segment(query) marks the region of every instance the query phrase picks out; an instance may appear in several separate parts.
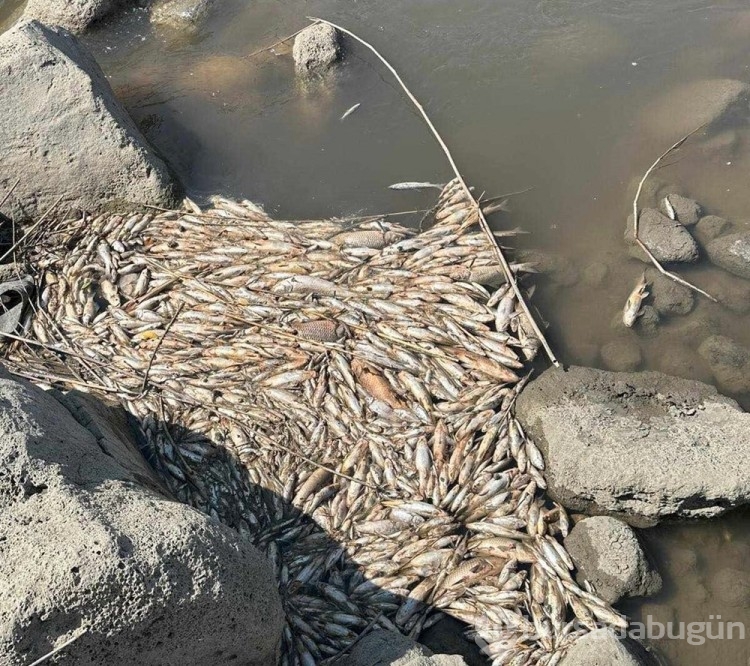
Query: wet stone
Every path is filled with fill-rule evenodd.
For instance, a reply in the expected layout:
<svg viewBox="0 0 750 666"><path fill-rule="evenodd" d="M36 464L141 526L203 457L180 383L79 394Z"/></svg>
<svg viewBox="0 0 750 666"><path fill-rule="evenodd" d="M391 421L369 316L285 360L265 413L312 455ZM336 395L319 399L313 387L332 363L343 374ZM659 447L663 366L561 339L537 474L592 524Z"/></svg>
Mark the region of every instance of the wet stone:
<svg viewBox="0 0 750 666"><path fill-rule="evenodd" d="M733 312L740 314L747 314L750 310L750 282L719 271L714 271L714 274L703 279L703 284L706 290L717 299L720 303Z"/></svg>
<svg viewBox="0 0 750 666"><path fill-rule="evenodd" d="M674 210L677 221L686 226L691 226L696 224L699 220L702 214L702 207L695 201L677 194L670 194L660 200L660 209L663 214L669 217L668 211L665 199L667 197Z"/></svg>
<svg viewBox="0 0 750 666"><path fill-rule="evenodd" d="M326 24L317 24L309 27L299 33L295 39L293 49L293 56L298 73L307 74L321 73L328 69L340 58L341 50L338 33L333 27Z"/></svg>
<svg viewBox="0 0 750 666"><path fill-rule="evenodd" d="M692 310L695 300L692 290L663 275L655 269L648 269L645 274L649 283L648 290L651 295L653 306L657 313L665 315L686 315Z"/></svg>
<svg viewBox="0 0 750 666"><path fill-rule="evenodd" d="M694 231L695 236L701 244L705 245L712 240L728 232L731 228L731 223L724 218L713 215L708 215L700 219L695 226Z"/></svg>
<svg viewBox="0 0 750 666"><path fill-rule="evenodd" d="M640 211L639 224L639 238L649 249L656 259L663 263L692 263L699 260L699 249L695 240L681 223L670 219L655 209L648 208ZM630 216L625 234L625 240L630 245L629 254L635 258L650 264L649 258L635 242L634 236L632 216Z"/></svg>
<svg viewBox="0 0 750 666"><path fill-rule="evenodd" d="M642 359L642 355L639 345L633 339L622 337L604 344L600 353L603 364L605 368L613 371L630 371L635 370L641 365Z"/></svg>
<svg viewBox="0 0 750 666"><path fill-rule="evenodd" d="M550 282L558 286L567 287L575 285L579 279L579 271L571 259L557 253L538 250L525 250L517 253L520 262L530 262L535 264L536 270L543 274L548 278Z"/></svg>
<svg viewBox="0 0 750 666"><path fill-rule="evenodd" d="M708 363L715 378L722 389L732 393L742 393L750 391L750 351L726 336L715 335L709 337L699 346L698 353Z"/></svg>
<svg viewBox="0 0 750 666"><path fill-rule="evenodd" d="M660 319L658 311L652 305L646 305L641 307L641 313L636 321L634 328L638 333L640 335L644 337L653 337L658 334L658 330Z"/></svg>
<svg viewBox="0 0 750 666"><path fill-rule="evenodd" d="M730 606L740 608L747 608L750 604L750 575L747 571L733 568L725 568L715 573L709 580L710 591L714 599L718 602L722 602Z"/></svg>
<svg viewBox="0 0 750 666"><path fill-rule="evenodd" d="M716 238L707 244L706 250L711 262L729 272L743 278L750 279L750 232L745 231Z"/></svg>
<svg viewBox="0 0 750 666"><path fill-rule="evenodd" d="M706 382L710 382L712 378L712 373L703 359L699 356L695 350L685 344L673 343L661 351L657 358L657 365L659 370L669 375Z"/></svg>
<svg viewBox="0 0 750 666"><path fill-rule="evenodd" d="M154 5L151 11L151 23L166 26L173 29L194 30L198 28L209 12L213 4L213 0L161 0Z"/></svg>

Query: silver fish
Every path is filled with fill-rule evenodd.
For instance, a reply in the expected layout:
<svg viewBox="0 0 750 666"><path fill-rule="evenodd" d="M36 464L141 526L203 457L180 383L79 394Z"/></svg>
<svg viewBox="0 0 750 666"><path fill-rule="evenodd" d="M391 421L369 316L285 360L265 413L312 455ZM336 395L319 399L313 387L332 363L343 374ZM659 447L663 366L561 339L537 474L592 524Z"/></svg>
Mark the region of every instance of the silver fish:
<svg viewBox="0 0 750 666"><path fill-rule="evenodd" d="M345 119L357 110L361 105L361 103L357 103L351 107L341 116L340 120L344 120Z"/></svg>
<svg viewBox="0 0 750 666"><path fill-rule="evenodd" d="M629 328L633 326L642 312L641 307L642 301L647 297L649 292L646 290L648 283L646 279L645 273L643 273L627 300L626 304L623 310L623 315L622 320L624 325Z"/></svg>
<svg viewBox="0 0 750 666"><path fill-rule="evenodd" d="M434 189L442 189L444 185L427 182L419 182L407 181L405 182L395 183L389 186L389 189L396 190L411 190Z"/></svg>

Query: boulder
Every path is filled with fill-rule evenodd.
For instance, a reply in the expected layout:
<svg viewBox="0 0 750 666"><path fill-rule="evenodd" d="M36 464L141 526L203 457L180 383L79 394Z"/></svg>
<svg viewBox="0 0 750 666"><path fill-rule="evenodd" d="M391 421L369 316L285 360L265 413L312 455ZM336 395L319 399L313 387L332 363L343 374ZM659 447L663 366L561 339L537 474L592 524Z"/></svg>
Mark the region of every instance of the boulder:
<svg viewBox="0 0 750 666"><path fill-rule="evenodd" d="M648 268L646 272L646 278L649 284L648 289L651 295L653 306L659 314L668 315L684 315L689 313L694 306L695 298L691 289L678 283L662 274L654 268Z"/></svg>
<svg viewBox="0 0 750 666"><path fill-rule="evenodd" d="M702 214L702 207L695 201L677 194L670 194L660 200L660 209L663 214L668 216L668 209L665 200L667 197L675 213L676 220L686 227L695 225L699 220Z"/></svg>
<svg viewBox="0 0 750 666"><path fill-rule="evenodd" d="M49 26L60 26L74 33L81 33L92 24L118 9L139 4L134 0L28 0L23 16L30 19L35 19Z"/></svg>
<svg viewBox="0 0 750 666"><path fill-rule="evenodd" d="M699 250L696 242L685 227L679 222L670 219L654 209L647 208L640 211L639 222L639 238L661 263L692 263L699 260ZM650 264L648 257L635 242L631 215L628 219L628 224L625 234L625 240L630 246L629 252L631 256Z"/></svg>
<svg viewBox="0 0 750 666"><path fill-rule="evenodd" d="M559 666L649 666L655 662L641 645L632 640L621 638L610 629L602 628L585 634L576 640L559 663Z"/></svg>
<svg viewBox="0 0 750 666"><path fill-rule="evenodd" d="M625 597L651 596L659 592L662 584L661 578L649 562L633 529L625 523L617 519L604 516L597 516L584 519L576 524L571 532L565 539L565 547L576 565L579 584L586 580L593 585L598 596L612 605Z"/></svg>
<svg viewBox="0 0 750 666"><path fill-rule="evenodd" d="M637 342L633 339L629 337L621 337L607 343L602 346L600 354L603 365L610 370L619 371L631 371L636 369L642 364L642 356L640 348Z"/></svg>
<svg viewBox="0 0 750 666"><path fill-rule="evenodd" d="M701 277L701 285L723 305L730 310L738 314L747 314L750 310L750 281L739 278L719 270L706 271Z"/></svg>
<svg viewBox="0 0 750 666"><path fill-rule="evenodd" d="M104 407L89 396L45 392L0 370L0 560L0 664L29 664L85 629L87 633L65 648L65 661L81 666L99 664L171 665L175 664L274 664L283 626L283 614L273 572L267 560L243 537L198 511L171 500L139 454L122 411Z"/></svg>
<svg viewBox="0 0 750 666"><path fill-rule="evenodd" d="M340 666L465 666L466 662L459 655L434 655L430 650L408 638L397 633L385 630L375 630L368 634L352 649L350 654L339 660Z"/></svg>
<svg viewBox="0 0 750 666"><path fill-rule="evenodd" d="M646 305L641 307L641 313L636 322L634 327L638 334L644 337L653 337L657 335L660 321L660 317L656 308L651 305Z"/></svg>
<svg viewBox="0 0 750 666"><path fill-rule="evenodd" d="M713 574L709 580L709 586L711 593L717 602L736 608L747 608L750 603L750 574L744 569L724 568Z"/></svg>
<svg viewBox="0 0 750 666"><path fill-rule="evenodd" d="M293 47L293 56L298 73L305 75L309 74L322 73L340 58L341 50L338 31L328 24L315 24L305 29L296 36Z"/></svg>
<svg viewBox="0 0 750 666"><path fill-rule="evenodd" d="M4 74L4 111L0 118L0 142L4 146L3 165L0 188L6 190L18 179L20 184L1 211L19 220L39 216L62 196L57 210L82 209L92 211L126 202L172 206L177 203L175 186L164 162L154 154L123 107L116 99L100 68L78 41L66 30L49 28L35 21L21 23L0 37L0 65Z"/></svg>
<svg viewBox="0 0 750 666"><path fill-rule="evenodd" d="M735 111L746 114L748 107L748 99L750 95L750 86L744 82L731 79L703 79L680 85L667 90L652 103L646 106L642 115L643 128L653 136L673 139L687 133L702 125L712 125Z"/></svg>
<svg viewBox="0 0 750 666"><path fill-rule="evenodd" d="M742 278L750 279L750 232L746 231L718 237L709 242L706 246L707 253L711 262L720 267Z"/></svg>
<svg viewBox="0 0 750 666"><path fill-rule="evenodd" d="M574 511L620 516L633 525L653 525L666 518L712 517L750 501L750 469L744 462L750 453L750 415L743 412L736 402L719 394L712 386L655 372L617 373L573 366L568 370L548 369L522 392L517 401L517 415L532 438L541 448L545 461L549 496Z"/></svg>
<svg viewBox="0 0 750 666"><path fill-rule="evenodd" d="M150 21L154 24L167 27L171 29L195 31L207 16L213 5L213 0L159 0L151 9Z"/></svg>
<svg viewBox="0 0 750 666"><path fill-rule="evenodd" d="M698 348L698 353L707 363L720 387L730 393L742 393L750 391L750 351L726 336L714 335L705 339Z"/></svg>
<svg viewBox="0 0 750 666"><path fill-rule="evenodd" d="M721 217L713 215L709 215L701 218L694 227L694 233L699 242L704 246L712 240L728 232L732 226L729 221Z"/></svg>

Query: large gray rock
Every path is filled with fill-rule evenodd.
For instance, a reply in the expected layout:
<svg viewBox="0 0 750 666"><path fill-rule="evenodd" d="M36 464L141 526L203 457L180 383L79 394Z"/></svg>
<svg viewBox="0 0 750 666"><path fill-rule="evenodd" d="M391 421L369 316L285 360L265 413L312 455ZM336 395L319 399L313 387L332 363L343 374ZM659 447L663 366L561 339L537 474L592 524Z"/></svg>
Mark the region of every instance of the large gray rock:
<svg viewBox="0 0 750 666"><path fill-rule="evenodd" d="M735 401L719 395L714 387L653 372L637 373L615 373L572 366L568 371L550 368L524 390L517 402L517 415L543 452L550 496L569 508L586 513L618 515L635 525L652 525L666 518L714 517L735 506L750 503L750 469L744 462L750 454L750 416L741 410Z"/></svg>
<svg viewBox="0 0 750 666"><path fill-rule="evenodd" d="M619 638L615 633L608 629L602 628L586 634L574 642L572 646L560 662L558 666L649 666L654 663L644 648L632 640Z"/></svg>
<svg viewBox="0 0 750 666"><path fill-rule="evenodd" d="M689 263L696 262L699 258L699 250L696 241L681 223L670 219L654 209L646 208L641 211L639 217L639 237L656 259L663 263ZM628 224L625 234L625 240L630 246L629 252L632 256L645 262L651 263L644 251L635 243L632 216L628 217Z"/></svg>
<svg viewBox="0 0 750 666"><path fill-rule="evenodd" d="M707 253L712 263L742 278L750 279L750 232L745 231L738 233L721 236L710 241L706 246Z"/></svg>
<svg viewBox="0 0 750 666"><path fill-rule="evenodd" d="M710 125L735 112L746 113L748 109L748 99L750 95L750 86L744 82L731 79L703 79L680 85L670 89L645 108L642 117L644 129L652 135L674 140L702 125Z"/></svg>
<svg viewBox="0 0 750 666"><path fill-rule="evenodd" d="M654 268L648 268L645 273L649 284L648 289L652 297L653 306L659 314L670 315L686 315L693 309L695 299L692 290L663 275Z"/></svg>
<svg viewBox="0 0 750 666"><path fill-rule="evenodd" d="M408 638L394 632L383 630L375 630L363 638L352 650L350 654L339 661L340 666L465 666L465 662L459 655L434 655L430 650Z"/></svg>
<svg viewBox="0 0 750 666"><path fill-rule="evenodd" d="M725 307L738 314L747 314L750 310L750 281L739 278L719 270L705 272L701 277L701 283L704 289L718 300Z"/></svg>
<svg viewBox="0 0 750 666"><path fill-rule="evenodd" d="M617 519L604 516L595 516L579 521L565 540L565 545L577 568L579 582L588 581L593 585L599 597L612 605L625 597L651 596L659 592L662 584L661 578L649 562L633 529L625 523Z"/></svg>
<svg viewBox="0 0 750 666"><path fill-rule="evenodd" d="M129 5L137 6L136 0L29 0L24 13L24 17L38 20L46 25L55 26L60 26L75 33L81 33L92 24L116 10Z"/></svg>
<svg viewBox="0 0 750 666"><path fill-rule="evenodd" d="M150 18L152 23L165 26L174 29L193 31L197 29L208 14L214 4L214 0L159 0L152 8Z"/></svg>
<svg viewBox="0 0 750 666"><path fill-rule="evenodd" d="M706 361L719 385L729 393L742 393L750 391L750 350L725 336L715 335L707 338L703 341L698 349L699 355Z"/></svg>
<svg viewBox="0 0 750 666"><path fill-rule="evenodd" d="M694 228L694 232L695 236L704 246L714 239L728 232L732 226L730 222L724 218L713 215L707 215L700 219Z"/></svg>
<svg viewBox="0 0 750 666"><path fill-rule="evenodd" d="M297 71L304 75L324 72L335 62L339 59L341 52L338 32L332 26L325 24L315 24L305 29L296 36L293 47L293 56Z"/></svg>
<svg viewBox="0 0 750 666"><path fill-rule="evenodd" d="M698 222L702 214L702 207L696 201L677 194L670 194L660 200L660 209L662 213L668 216L669 212L666 202L667 198L675 214L676 220L685 226L693 226Z"/></svg>
<svg viewBox="0 0 750 666"><path fill-rule="evenodd" d="M170 500L137 451L123 417L82 395L47 393L2 371L0 375L0 590L0 663L6 666L28 664L85 628L87 633L65 649L65 662L78 665L135 664L143 666L274 663L283 625L283 615L272 570L265 558L237 533L189 507Z"/></svg>
<svg viewBox="0 0 750 666"><path fill-rule="evenodd" d="M170 206L176 204L175 186L165 164L151 150L125 110L116 99L99 66L74 37L64 29L52 29L33 21L20 24L0 37L0 67L3 72L3 112L0 116L0 143L3 147L3 166L0 189L6 190L19 178L19 184L2 211L19 219L34 217L44 212L62 195L58 210L78 208L92 211L121 202Z"/></svg>

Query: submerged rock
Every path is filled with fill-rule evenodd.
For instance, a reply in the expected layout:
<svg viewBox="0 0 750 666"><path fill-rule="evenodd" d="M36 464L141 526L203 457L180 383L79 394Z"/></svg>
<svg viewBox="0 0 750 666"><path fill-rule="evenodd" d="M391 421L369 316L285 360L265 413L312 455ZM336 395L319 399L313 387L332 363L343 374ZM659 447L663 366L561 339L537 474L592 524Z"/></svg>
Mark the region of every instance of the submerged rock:
<svg viewBox="0 0 750 666"><path fill-rule="evenodd" d="M459 655L434 655L429 649L400 634L385 630L375 630L368 634L352 649L350 654L339 661L340 666L465 666L466 662Z"/></svg>
<svg viewBox="0 0 750 666"><path fill-rule="evenodd" d="M173 29L190 30L195 30L206 17L214 4L214 0L160 0L152 7L150 18L152 23L169 27Z"/></svg>
<svg viewBox="0 0 750 666"><path fill-rule="evenodd" d="M694 233L699 242L705 245L712 240L728 232L732 226L729 221L721 217L713 215L708 215L699 220L694 229Z"/></svg>
<svg viewBox="0 0 750 666"><path fill-rule="evenodd" d="M646 305L641 307L641 313L635 324L635 330L644 337L653 337L658 334L658 330L660 321L660 317L658 311L651 305Z"/></svg>
<svg viewBox="0 0 750 666"><path fill-rule="evenodd" d="M592 514L619 515L632 524L647 525L668 518L712 517L750 501L750 469L743 462L750 453L750 417L732 400L718 394L714 387L657 373L616 373L572 366L568 371L550 368L524 390L517 402L517 415L542 450L546 465L546 476L551 497L571 509Z"/></svg>
<svg viewBox="0 0 750 666"><path fill-rule="evenodd" d="M680 222L671 220L655 209L647 208L640 211L639 222L639 238L661 263L675 263L679 262L688 263L696 262L699 258L699 250L696 242L687 230ZM628 219L628 224L625 234L625 240L631 246L629 252L631 256L650 264L648 257L635 242L632 219L632 214Z"/></svg>
<svg viewBox="0 0 750 666"><path fill-rule="evenodd" d="M694 349L685 344L671 342L660 349L657 358L657 364L658 370L666 374L704 382L712 382L712 374L707 365Z"/></svg>
<svg viewBox="0 0 750 666"><path fill-rule="evenodd" d="M721 271L713 271L701 277L703 287L723 305L732 311L738 314L747 314L750 310L750 282Z"/></svg>
<svg viewBox="0 0 750 666"><path fill-rule="evenodd" d="M611 341L603 345L600 353L602 361L606 368L616 371L631 371L636 369L642 364L642 356L640 348L637 342L631 338L627 337L622 337Z"/></svg>
<svg viewBox="0 0 750 666"><path fill-rule="evenodd" d="M538 272L545 275L551 283L563 287L567 287L575 285L579 278L579 273L578 269L572 260L564 255L553 252L540 250L523 250L517 252L517 258L519 262L526 262L533 263Z"/></svg>
<svg viewBox="0 0 750 666"><path fill-rule="evenodd" d="M620 638L611 629L601 628L586 634L576 640L560 662L558 666L650 666L655 663L642 646L633 640Z"/></svg>
<svg viewBox="0 0 750 666"><path fill-rule="evenodd" d="M748 111L748 99L750 95L750 86L742 81L730 79L705 79L682 84L665 91L663 95L645 108L642 116L645 129L654 135L672 138L685 134L702 125L710 125L720 120L736 109L743 114Z"/></svg>
<svg viewBox="0 0 750 666"><path fill-rule="evenodd" d="M651 596L659 592L662 584L661 578L649 562L633 529L625 523L617 519L603 516L596 516L579 521L565 540L565 545L578 570L578 582L587 581L593 585L598 596L612 605L625 597Z"/></svg>
<svg viewBox="0 0 750 666"><path fill-rule="evenodd" d="M726 336L714 335L704 340L698 349L698 353L708 364L716 380L721 388L731 393L739 393L750 392L750 351Z"/></svg>
<svg viewBox="0 0 750 666"><path fill-rule="evenodd" d="M5 192L18 178L19 184L2 211L19 220L41 215L62 195L58 211L79 209L98 211L108 204L127 202L171 206L176 203L176 188L165 164L153 153L125 110L115 97L101 70L91 56L71 34L61 29L51 29L33 20L17 26L0 37L0 66L6 74L3 85L3 112L0 116L0 142L3 146L3 173L0 184Z"/></svg>
<svg viewBox="0 0 750 666"><path fill-rule="evenodd" d="M0 469L0 559L0 651L2 664L31 663L86 627L86 634L65 648L64 661L82 666L105 664L274 664L284 618L273 572L265 557L237 533L193 509L170 499L137 450L122 410L106 408L88 395L45 392L0 370Z"/></svg>
<svg viewBox="0 0 750 666"><path fill-rule="evenodd" d="M581 272L581 281L584 285L592 287L599 287L604 284L609 275L609 268L604 262L593 262L587 265Z"/></svg>
<svg viewBox="0 0 750 666"><path fill-rule="evenodd" d="M669 194L668 199L676 215L676 220L686 227L695 225L699 220L702 214L702 208L697 202L693 200L678 194ZM663 197L660 203L660 209L662 213L668 217L668 210Z"/></svg>
<svg viewBox="0 0 750 666"><path fill-rule="evenodd" d="M750 603L750 574L745 570L730 568L724 568L713 574L709 580L709 585L711 593L717 601L732 607L739 608L747 608Z"/></svg>
<svg viewBox="0 0 750 666"><path fill-rule="evenodd" d="M35 19L49 26L60 26L75 33L81 33L92 24L118 9L139 4L136 0L28 0L23 16L30 19Z"/></svg>
<svg viewBox="0 0 750 666"><path fill-rule="evenodd" d="M328 24L315 24L305 29L296 36L293 48L293 55L297 71L302 74L320 73L326 70L340 58L341 50L338 31Z"/></svg>
<svg viewBox="0 0 750 666"><path fill-rule="evenodd" d="M750 232L746 231L715 238L706 245L706 251L712 263L742 278L750 279Z"/></svg>
<svg viewBox="0 0 750 666"><path fill-rule="evenodd" d="M692 310L695 300L692 290L663 275L654 268L646 269L646 277L649 283L648 290L651 294L653 306L659 314L670 315L686 315Z"/></svg>

